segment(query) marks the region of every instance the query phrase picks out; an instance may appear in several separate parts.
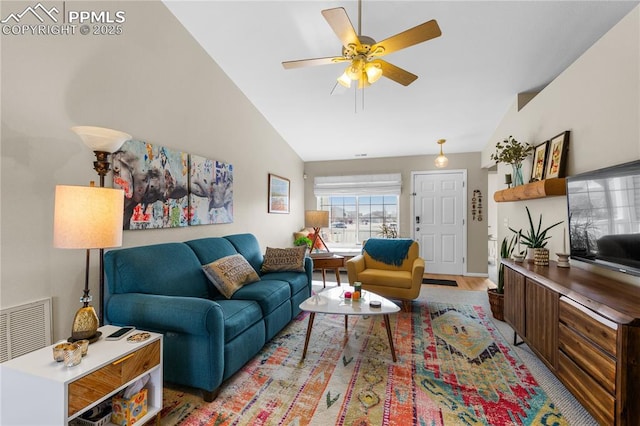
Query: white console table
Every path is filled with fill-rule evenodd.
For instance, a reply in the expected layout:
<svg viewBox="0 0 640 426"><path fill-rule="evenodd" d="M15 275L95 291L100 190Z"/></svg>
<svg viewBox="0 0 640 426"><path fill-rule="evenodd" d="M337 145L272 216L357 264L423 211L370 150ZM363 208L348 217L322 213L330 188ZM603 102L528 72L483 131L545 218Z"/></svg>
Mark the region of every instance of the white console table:
<svg viewBox="0 0 640 426"><path fill-rule="evenodd" d="M146 386L148 390L148 412L138 423L143 424L158 415L162 407L163 378L162 373L162 334L151 333L151 338L143 342L135 343L128 342L126 338L116 341L107 341L103 338L119 327L106 326L99 328L103 335L98 341L90 345L88 352L79 365L65 368L64 363L53 361L52 345L0 364L0 425L64 425L92 407L109 398L144 375L149 374L150 379Z"/></svg>

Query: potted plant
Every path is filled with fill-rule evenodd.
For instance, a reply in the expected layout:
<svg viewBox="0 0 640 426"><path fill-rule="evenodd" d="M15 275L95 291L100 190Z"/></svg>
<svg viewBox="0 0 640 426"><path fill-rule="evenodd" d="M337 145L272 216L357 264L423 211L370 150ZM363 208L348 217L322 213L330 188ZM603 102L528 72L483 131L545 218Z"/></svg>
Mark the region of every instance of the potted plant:
<svg viewBox="0 0 640 426"><path fill-rule="evenodd" d="M517 231L510 227L509 229L513 232L520 235L524 245L533 250L534 264L544 266L549 264L549 252L547 248L546 250L547 240L551 237L546 234L549 230L564 222L560 221L543 229L542 228L542 214L540 214L539 220L537 228L535 228L532 219L530 212L527 206L525 206L527 212L530 228L524 234L521 230Z"/></svg>
<svg viewBox="0 0 640 426"><path fill-rule="evenodd" d="M498 163L511 164L513 171L512 181L514 186L523 185L524 183L522 172L522 161L528 157L534 148L530 144L517 141L513 136L510 136L502 142L497 142L495 153L490 155L490 158Z"/></svg>
<svg viewBox="0 0 640 426"><path fill-rule="evenodd" d="M488 297L493 317L501 321L504 321L504 266L501 262L498 267L498 279L497 288L488 289ZM509 258L511 255L515 247L516 236L514 234L509 240L506 236L502 241L500 251L500 258Z"/></svg>
<svg viewBox="0 0 640 426"><path fill-rule="evenodd" d="M300 236L294 240L294 244L295 246L299 246L306 245L309 251L311 251L312 241L311 239L305 236Z"/></svg>

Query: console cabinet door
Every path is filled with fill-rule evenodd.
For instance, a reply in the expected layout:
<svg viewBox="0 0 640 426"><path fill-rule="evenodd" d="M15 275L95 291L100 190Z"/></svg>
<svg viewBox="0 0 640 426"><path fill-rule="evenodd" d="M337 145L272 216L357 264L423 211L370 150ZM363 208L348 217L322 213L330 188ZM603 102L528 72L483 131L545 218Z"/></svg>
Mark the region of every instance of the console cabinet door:
<svg viewBox="0 0 640 426"><path fill-rule="evenodd" d="M518 335L524 338L525 328L525 277L521 274L506 266L504 268L504 313L505 321L512 326Z"/></svg>
<svg viewBox="0 0 640 426"><path fill-rule="evenodd" d="M525 302L526 318L525 322L526 330L525 336L531 348L536 351L541 358L553 372L557 369L558 327L558 312L559 294L536 282L526 277L526 295Z"/></svg>

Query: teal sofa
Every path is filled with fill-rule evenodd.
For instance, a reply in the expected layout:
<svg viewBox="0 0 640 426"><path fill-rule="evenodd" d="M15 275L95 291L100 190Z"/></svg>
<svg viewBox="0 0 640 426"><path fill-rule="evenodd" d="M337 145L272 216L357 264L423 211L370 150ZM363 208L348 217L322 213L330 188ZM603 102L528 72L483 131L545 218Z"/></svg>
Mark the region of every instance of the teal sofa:
<svg viewBox="0 0 640 426"><path fill-rule="evenodd" d="M220 385L259 352L266 343L300 313L299 304L311 295L312 260L305 257L305 272L277 272L261 274L263 255L257 240L252 234L237 234L224 237L203 238L182 243L168 243L106 251L104 259L107 284L103 309L106 324L128 325L164 334L164 377L165 381L202 389L205 401L212 401L217 395ZM236 253L241 254L252 266L260 276L260 281L243 286L227 300L208 280L201 266Z"/></svg>

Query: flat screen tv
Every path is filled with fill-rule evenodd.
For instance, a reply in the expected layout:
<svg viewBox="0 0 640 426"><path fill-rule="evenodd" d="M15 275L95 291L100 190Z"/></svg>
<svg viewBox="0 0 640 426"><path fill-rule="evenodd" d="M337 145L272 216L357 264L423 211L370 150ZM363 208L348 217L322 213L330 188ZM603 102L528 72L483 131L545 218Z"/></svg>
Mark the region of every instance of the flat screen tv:
<svg viewBox="0 0 640 426"><path fill-rule="evenodd" d="M566 179L568 207L570 251L571 258L595 264L625 273L640 276L640 160L571 176Z"/></svg>

